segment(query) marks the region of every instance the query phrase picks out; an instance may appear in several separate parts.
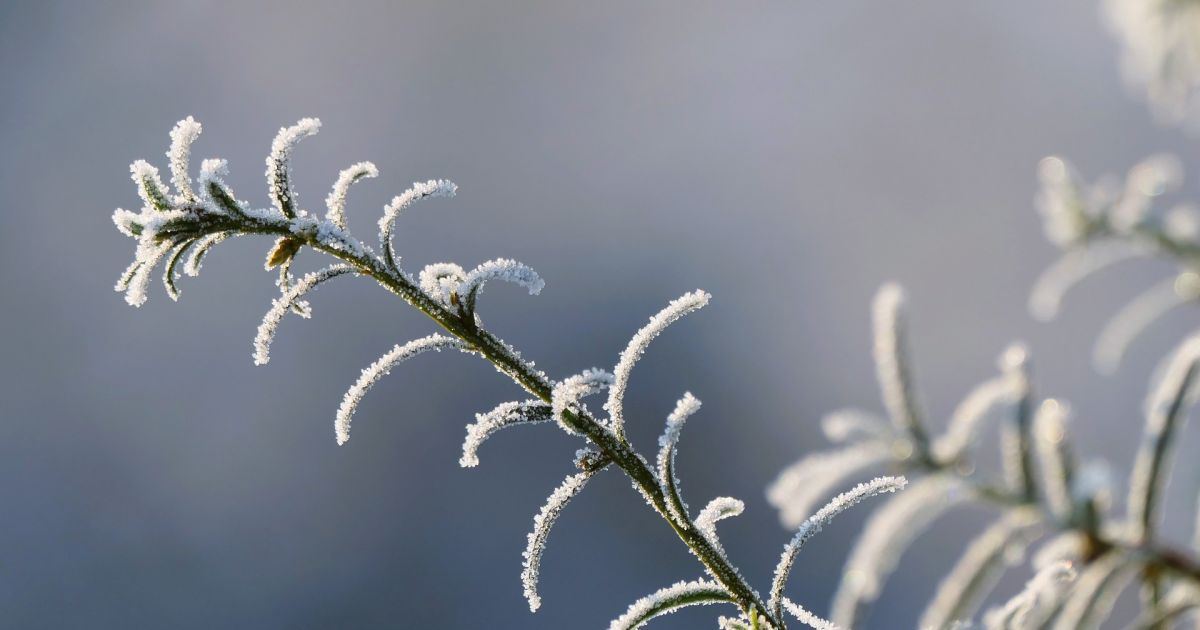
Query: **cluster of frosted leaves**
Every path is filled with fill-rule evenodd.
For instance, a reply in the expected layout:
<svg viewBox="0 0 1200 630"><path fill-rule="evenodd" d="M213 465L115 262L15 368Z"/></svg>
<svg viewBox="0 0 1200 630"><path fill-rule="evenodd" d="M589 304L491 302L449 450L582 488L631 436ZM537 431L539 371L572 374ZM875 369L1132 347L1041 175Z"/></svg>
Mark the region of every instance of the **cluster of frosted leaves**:
<svg viewBox="0 0 1200 630"><path fill-rule="evenodd" d="M419 283L399 267L391 244L399 212L424 198L453 196L458 187L445 179L419 182L387 204L379 224L380 255L350 234L345 213L350 187L361 180L377 177L379 171L371 162L360 162L342 170L325 200L326 210L322 218L301 207L293 183L291 156L301 140L315 135L322 125L318 119L308 117L278 131L264 163L270 207L259 209L238 199L224 181L228 165L223 159L203 159L196 179L190 174L191 151L203 128L190 116L173 127L167 154L171 186L166 185L157 168L142 159L131 164L131 175L143 205L138 213L118 208L112 218L121 232L137 240L134 261L119 278L116 287L134 307L145 303L152 274L161 266L164 285L170 298L177 299L179 271L190 276L198 275L205 257L214 246L236 235L279 234L266 257L266 268L279 270L279 294L265 315L254 339L254 363L268 364L272 342L287 312L310 318L312 310L305 298L316 288L336 277L374 272L415 287L408 300L420 298L449 309L456 316L475 322L475 304L482 287L492 279L514 283L537 295L545 284L534 270L519 262L502 258L484 262L468 272L453 264L434 265L421 274ZM398 363L429 350L452 348L471 351L455 339L434 335L397 346L367 368L346 394L337 414L335 432L339 444L348 440L351 418L366 392ZM296 278L291 271L292 261L306 244L353 262L335 264Z"/></svg>
<svg viewBox="0 0 1200 630"><path fill-rule="evenodd" d="M1194 206L1183 202L1159 209L1161 198L1179 189L1183 175L1179 159L1169 155L1154 155L1133 166L1122 181L1107 177L1086 184L1064 158L1053 156L1045 158L1037 166L1040 185L1035 199L1048 239L1063 251L1061 257L1043 272L1034 285L1029 302L1030 313L1043 321L1055 318L1066 292L1092 275L1118 263L1162 253L1180 260L1176 272L1133 298L1114 314L1099 334L1093 350L1093 363L1100 372L1114 373L1131 343L1146 329L1177 306L1200 302L1200 276L1194 268L1200 251L1200 214Z"/></svg>
<svg viewBox="0 0 1200 630"><path fill-rule="evenodd" d="M848 560L832 606L831 621L845 627L860 627L904 552L924 530L951 508L980 498L984 490L1018 499L968 544L924 611L920 628L968 627L1006 570L1021 563L1026 549L1052 531L1067 532L1046 542L1032 564L1038 575L1006 605L988 611L982 620L984 628L1085 628L1106 616L1108 605L1138 566L1132 553L1089 558L1076 532L1094 530L1133 546L1144 544L1160 518L1162 489L1168 478L1174 443L1200 390L1196 383L1200 365L1200 335L1187 341L1171 356L1146 398L1146 427L1125 501L1129 511L1120 519L1110 515L1113 485L1107 466L1097 462L1079 465L1068 441L1069 405L1056 399L1036 400L1030 385L1028 352L1018 343L1001 353L998 375L974 388L954 411L944 431L928 440L923 452L917 435L930 431L915 392L912 365L904 343L903 296L890 284L876 301L875 326L877 371L891 423L867 411L845 410L829 415L823 424L827 437L840 445L833 451L811 455L784 470L767 492L786 526L799 528L798 541L813 528L812 510L848 478L883 467L928 472L872 513ZM988 420L998 421L1002 448L999 480L975 467L975 452ZM1200 605L1200 599L1177 583L1173 590L1179 607ZM780 562L781 569L795 558L790 547ZM772 591L772 606L779 607L778 588Z"/></svg>
<svg viewBox="0 0 1200 630"><path fill-rule="evenodd" d="M636 333L618 359L613 372L593 367L554 383L549 403L536 399L502 403L489 411L476 415L476 421L468 426L460 464L466 468L479 465L479 450L485 441L504 428L556 421L565 432L584 438L570 420L580 414L591 414L584 401L589 397L609 392L604 408L610 415L598 421L610 440L625 439L619 431L624 393L632 369L652 341L672 323L707 304L710 295L697 290L672 301ZM745 505L732 497L716 497L693 519L684 501L675 469L675 457L685 422L701 408L701 402L690 393L685 393L667 417L653 468L665 515L681 529L698 531L727 563L725 552L716 531L717 521L741 514ZM571 474L554 490L535 517L533 530L528 534L521 577L523 590L532 612L543 605L538 589L542 561L553 525L571 500L578 496L591 478L610 464L610 460L592 445L576 454L578 472ZM683 607L704 604L740 604L714 574L708 579L679 582L632 603L626 613L611 622L611 630L634 629ZM468 294L459 289L474 276L454 264L442 263L426 267L419 280L426 292L449 306L464 303ZM794 551L834 515L870 496L899 489L904 483L903 478L885 477L859 486L833 500L814 516L816 525L788 547ZM776 619L785 611L810 627L825 629L837 627L780 594ZM736 619L721 618L722 627L751 627L752 621L744 616ZM777 571L776 582L783 586L794 562L789 561ZM767 617L755 618L753 627L769 628ZM656 497L646 494L647 503L659 510Z"/></svg>
<svg viewBox="0 0 1200 630"><path fill-rule="evenodd" d="M1102 5L1105 21L1121 45L1120 65L1123 77L1131 91L1143 94L1156 117L1164 124L1181 125L1193 133L1200 131L1200 4L1188 1L1105 0Z"/></svg>

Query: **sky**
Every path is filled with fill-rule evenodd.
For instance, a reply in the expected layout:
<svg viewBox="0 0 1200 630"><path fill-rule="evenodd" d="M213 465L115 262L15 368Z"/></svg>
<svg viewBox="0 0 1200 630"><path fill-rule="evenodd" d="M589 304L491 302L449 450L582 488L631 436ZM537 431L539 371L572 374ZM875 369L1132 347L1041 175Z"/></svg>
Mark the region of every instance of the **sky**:
<svg viewBox="0 0 1200 630"><path fill-rule="evenodd" d="M110 223L112 210L139 206L127 165L142 157L164 168L169 129L190 114L205 125L193 156L228 158L237 196L267 206L263 159L277 130L305 116L321 116L323 132L297 148L293 172L302 207L318 208L341 167L369 158L382 173L350 194L350 228L366 239L386 202L414 181L446 177L461 186L456 198L430 200L406 212L397 227L397 249L411 272L431 262L514 257L538 269L548 286L535 298L514 287L490 287L480 306L487 325L556 377L613 364L631 334L672 298L703 287L714 301L655 341L634 372L626 407L631 438L648 453L676 399L688 390L705 403L681 440L678 468L692 506L726 494L746 501L746 513L720 526L729 554L762 591L788 535L763 492L786 464L826 446L818 419L838 407L880 408L870 358L870 299L889 280L908 289L916 366L925 399L939 423L971 386L994 373L996 356L1014 339L1029 343L1038 391L1070 400L1077 412L1078 450L1126 470L1141 431L1141 403L1153 365L1191 328L1186 309L1149 331L1114 377L1090 368L1089 349L1107 316L1168 268L1151 262L1123 267L1078 288L1055 323L1035 322L1025 309L1030 284L1055 257L1033 208L1038 159L1061 153L1089 177L1123 172L1147 154L1174 151L1195 174L1194 138L1159 125L1119 78L1117 47L1091 2L724 3L192 2L7 2L0 6L0 262L4 333L0 345L0 609L12 627L175 628L603 627L642 594L700 574L700 567L615 470L599 476L560 518L543 562L543 609L531 616L520 592L521 551L534 514L570 468L578 443L549 425L508 431L486 444L477 470L457 466L465 425L478 413L522 393L479 360L442 353L399 367L364 399L350 443L336 447L332 425L338 401L361 369L395 344L433 332L431 323L366 280L341 279L313 295L314 319L283 321L268 367L253 366L251 340L275 288L260 263L271 243L245 238L218 247L175 304L155 285L147 306L133 310L111 288L134 248ZM873 614L872 628L909 627L987 511L973 507L949 515L907 553ZM856 507L802 551L788 594L814 612L826 612L845 558L868 510ZM1195 484L1170 488L1167 536L1189 540ZM716 610L691 610L657 624L662 628L712 627ZM1196 481L1197 463L1182 460L1176 479ZM1011 595L1026 576L1017 571L1000 586ZM314 270L324 262L307 252L297 265ZM1200 196L1194 177L1178 197Z"/></svg>

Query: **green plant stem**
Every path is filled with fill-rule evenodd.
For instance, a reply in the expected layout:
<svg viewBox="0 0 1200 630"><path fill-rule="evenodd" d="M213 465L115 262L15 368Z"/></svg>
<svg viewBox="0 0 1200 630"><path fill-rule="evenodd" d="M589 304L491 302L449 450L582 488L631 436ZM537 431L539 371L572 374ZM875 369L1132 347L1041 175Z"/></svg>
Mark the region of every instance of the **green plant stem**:
<svg viewBox="0 0 1200 630"><path fill-rule="evenodd" d="M547 403L551 402L553 384L543 375L517 356L506 344L489 332L476 325L473 313L452 311L430 298L403 273L372 256L360 256L322 243L313 235L292 233L290 223L278 223L236 218L219 220L205 226L205 232L232 230L247 233L272 234L300 239L308 246L337 258L353 266L363 275L369 276L419 310L501 370L532 395ZM720 584L727 589L742 612L748 615L755 609L774 627L785 628L783 622L763 611L770 610L738 571L690 521L685 525L677 523L671 516L667 507L667 500L654 472L626 439L617 435L588 413L567 411L562 419L567 426L585 436L599 449L603 456L622 470L635 484L652 506Z"/></svg>

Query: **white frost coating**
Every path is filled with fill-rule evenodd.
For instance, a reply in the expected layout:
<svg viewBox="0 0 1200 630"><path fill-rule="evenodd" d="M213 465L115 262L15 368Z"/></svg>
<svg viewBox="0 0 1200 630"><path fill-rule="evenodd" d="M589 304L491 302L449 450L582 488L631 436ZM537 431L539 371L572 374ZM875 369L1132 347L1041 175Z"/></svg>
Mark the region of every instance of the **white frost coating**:
<svg viewBox="0 0 1200 630"><path fill-rule="evenodd" d="M1106 0L1103 4L1103 13L1109 28L1121 45L1120 63L1123 77L1130 90L1142 92L1159 122L1182 125L1194 132L1200 123L1200 7L1188 2L1147 2L1135 0Z"/></svg>
<svg viewBox="0 0 1200 630"><path fill-rule="evenodd" d="M157 168L143 160L137 160L130 165L131 178L135 182L139 196L142 200L146 210L164 210L172 206L168 190L162 181Z"/></svg>
<svg viewBox="0 0 1200 630"><path fill-rule="evenodd" d="M132 306L139 307L145 303L148 296L147 292L154 269L174 248L173 243L167 242L160 245L156 244L148 245L144 243L139 245L134 265L140 264L124 284L119 282L115 288L119 291L124 291L126 302Z"/></svg>
<svg viewBox="0 0 1200 630"><path fill-rule="evenodd" d="M501 258L482 263L467 274L457 289L459 295L465 298L480 291L485 283L491 280L499 280L516 284L527 289L530 295L538 295L546 284L533 269L515 260Z"/></svg>
<svg viewBox="0 0 1200 630"><path fill-rule="evenodd" d="M419 275L419 283L422 290L432 299L449 307L452 303L452 298L456 293L459 285L467 275L462 267L454 263L433 263L423 268Z"/></svg>
<svg viewBox="0 0 1200 630"><path fill-rule="evenodd" d="M1093 363L1098 371L1108 374L1114 373L1131 342L1148 327L1172 309L1200 297L1200 277L1192 272L1184 272L1178 276L1159 283L1136 297L1128 303L1110 319L1098 337L1093 352Z"/></svg>
<svg viewBox="0 0 1200 630"><path fill-rule="evenodd" d="M336 264L306 275L288 289L278 298L274 300L272 306L263 317L254 340L254 365L264 365L270 361L270 346L280 323L287 312L302 298L319 284L332 278L355 271L353 267L343 264Z"/></svg>
<svg viewBox="0 0 1200 630"><path fill-rule="evenodd" d="M523 554L524 560L521 578L523 585L524 594L528 601L531 611L535 611L541 606L541 600L537 592L537 586L540 570L540 564L550 530L567 503L580 492L594 472L586 471L566 477L564 481L548 498L545 504L534 518L534 529L528 534L527 547Z"/></svg>
<svg viewBox="0 0 1200 630"><path fill-rule="evenodd" d="M582 398L598 393L612 384L613 378L611 374L597 368L591 368L579 374L571 376L556 384L552 390L552 415L568 433L576 433L573 429L569 428L562 419L563 413L569 409L575 409L578 403Z"/></svg>
<svg viewBox="0 0 1200 630"><path fill-rule="evenodd" d="M695 524L698 530L711 540L717 540L715 533L715 523L720 520L739 515L744 511L744 502L732 497L718 497L711 500L701 511L695 520Z"/></svg>
<svg viewBox="0 0 1200 630"><path fill-rule="evenodd" d="M714 549L724 558L726 553L716 531L716 522L723 519L739 515L744 511L744 503L736 498L728 497L717 497L710 501L701 511L695 520L695 527L709 542Z"/></svg>
<svg viewBox="0 0 1200 630"><path fill-rule="evenodd" d="M955 622L972 618L982 601L996 585L1007 566L1017 565L1040 520L1036 509L1014 509L994 523L973 540L960 555L956 565L943 579L919 622L919 628L947 628Z"/></svg>
<svg viewBox="0 0 1200 630"><path fill-rule="evenodd" d="M437 334L433 334L409 342L403 345L397 345L390 351L363 370L359 378L346 393L338 409L335 424L335 433L338 445L342 445L348 441L352 417L357 407L368 390L392 369L399 364L411 358L429 351L438 351L451 348L466 352L470 352L462 342L456 339Z"/></svg>
<svg viewBox="0 0 1200 630"><path fill-rule="evenodd" d="M1037 279L1031 291L1028 307L1032 316L1043 321L1049 321L1057 316L1063 297L1067 291L1091 275L1115 264L1142 256L1144 252L1138 248L1122 242L1106 242L1067 252L1043 272Z"/></svg>
<svg viewBox="0 0 1200 630"><path fill-rule="evenodd" d="M1031 412L1031 390L1029 372L1030 359L1027 347L1021 343L1013 343L1002 354L998 362L1005 378L1009 380L1013 389L1012 393L1017 406L1011 415L1010 420L1001 426L1000 437L1000 444L1002 472L1008 487L1016 492L1024 493L1032 487L1033 480L1025 478L1032 475L1033 469L1029 420L1027 414Z"/></svg>
<svg viewBox="0 0 1200 630"><path fill-rule="evenodd" d="M1065 248L1080 242L1086 237L1090 222L1096 218L1097 208L1086 198L1081 181L1073 168L1063 157L1049 156L1039 161L1037 172L1040 186L1035 196L1034 203L1043 220L1043 229L1048 239L1057 246Z"/></svg>
<svg viewBox="0 0 1200 630"><path fill-rule="evenodd" d="M531 424L551 421L550 407L540 400L532 399L521 402L505 402L486 413L476 414L476 422L467 426L467 433L463 446L463 453L459 461L461 467L474 467L479 464L478 449L491 435L506 427L518 424Z"/></svg>
<svg viewBox="0 0 1200 630"><path fill-rule="evenodd" d="M183 270L186 275L193 277L198 276L204 259L210 249L231 236L231 232L220 232L207 235L198 240L190 251L188 256L185 261Z"/></svg>
<svg viewBox="0 0 1200 630"><path fill-rule="evenodd" d="M177 123L170 133L171 143L167 155L172 175L172 184L181 196L181 202L194 199L195 195L191 187L191 180L189 172L189 164L191 147L202 131L202 125L190 116Z"/></svg>
<svg viewBox="0 0 1200 630"><path fill-rule="evenodd" d="M1128 556L1121 552L1111 551L1082 568L1076 584L1067 597L1053 626L1053 630L1095 630L1108 615L1118 595L1137 574L1136 565L1130 563Z"/></svg>
<svg viewBox="0 0 1200 630"><path fill-rule="evenodd" d="M951 461L961 456L969 449L974 446L985 420L995 417L998 412L1008 410L1019 400L1020 394L1018 383L1009 375L1004 375L987 380L980 384L968 393L953 412L946 431L933 444L934 454L942 461Z"/></svg>
<svg viewBox="0 0 1200 630"><path fill-rule="evenodd" d="M930 476L912 483L906 491L897 495L872 514L847 563L832 606L832 620L842 626L856 627L862 623L860 617L874 600L878 598L885 580L895 568L903 552L918 535L945 511L970 498L968 490L959 479L943 476Z"/></svg>
<svg viewBox="0 0 1200 630"><path fill-rule="evenodd" d="M295 216L295 207L296 195L291 186L290 157L295 146L301 139L314 135L319 131L321 124L317 118L303 118L293 126L281 128L272 143L270 153L266 159L266 176L268 184L268 191L274 207L278 212L290 218Z"/></svg>
<svg viewBox="0 0 1200 630"><path fill-rule="evenodd" d="M816 630L839 630L839 626L830 621L820 617L802 607L798 604L785 597L782 600L783 608L802 623Z"/></svg>
<svg viewBox="0 0 1200 630"><path fill-rule="evenodd" d="M924 412L913 383L906 338L907 332L904 312L905 298L903 290L897 283L887 283L877 292L873 304L873 314L874 358L877 376L884 405L893 424L898 430L919 440L923 435L922 420Z"/></svg>
<svg viewBox="0 0 1200 630"><path fill-rule="evenodd" d="M620 617L611 622L608 630L633 630L643 625L654 617L672 612L685 606L727 602L731 601L731 596L720 584L706 580L697 580L689 582L681 581L669 587L664 588L638 600Z"/></svg>
<svg viewBox="0 0 1200 630"><path fill-rule="evenodd" d="M821 421L822 430L828 440L835 443L883 440L891 440L894 436L890 426L876 414L867 411L856 409L843 409L826 414Z"/></svg>
<svg viewBox="0 0 1200 630"><path fill-rule="evenodd" d="M430 197L453 197L457 190L457 185L447 180L429 180L425 182L416 182L406 191L392 199L390 203L385 206L384 213L378 223L380 244L387 261L394 266L395 254L392 245L392 238L395 222L402 211L418 200Z"/></svg>
<svg viewBox="0 0 1200 630"><path fill-rule="evenodd" d="M840 494L801 524L793 539L786 545L773 577L769 604L778 618L781 610L783 591L797 556L804 544L821 531L835 516L866 499L882 494L895 492L904 488L908 483L904 477L896 476L882 476L865 483L859 484L850 490Z"/></svg>
<svg viewBox="0 0 1200 630"><path fill-rule="evenodd" d="M1040 627L1057 608L1067 590L1078 576L1071 562L1055 562L1039 569L1032 579L1028 581L1022 591L1003 605L989 610L984 616L984 626L989 630L1010 630Z"/></svg>
<svg viewBox="0 0 1200 630"><path fill-rule="evenodd" d="M872 442L853 445L832 451L815 453L800 460L785 468L767 490L768 501L779 511L782 524L789 529L797 527L847 478L861 471L888 462L892 456L892 449L887 443Z"/></svg>
<svg viewBox="0 0 1200 630"><path fill-rule="evenodd" d="M1168 466L1175 436L1187 420L1191 405L1195 402L1198 389L1195 385L1197 364L1200 359L1200 335L1187 339L1176 349L1162 377L1150 393L1145 403L1146 422L1142 444L1136 457L1130 483L1130 492L1127 500L1129 519L1138 539L1143 539L1156 519L1160 496L1169 476Z"/></svg>
<svg viewBox="0 0 1200 630"><path fill-rule="evenodd" d="M663 434L659 438L658 443L660 448L656 460L659 485L668 496L666 503L671 516L680 527L688 528L689 519L686 513L686 504L681 505L683 509L676 505L676 499L682 504L682 500L679 494L679 481L674 472L674 463L677 444L684 424L688 418L700 409L702 403L689 392L685 392L684 396L679 399L673 412L668 416Z"/></svg>
<svg viewBox="0 0 1200 630"><path fill-rule="evenodd" d="M120 232L126 236L133 238L137 238L137 234L134 233L135 225L139 223L141 215L137 213L119 208L114 211L112 216L112 220Z"/></svg>
<svg viewBox="0 0 1200 630"><path fill-rule="evenodd" d="M623 398L628 385L632 368L641 357L651 341L670 325L682 317L707 305L712 296L700 289L686 294L672 301L662 310L650 318L649 323L638 330L620 356L614 371L614 381L604 408L610 415L612 427L618 436L623 435Z"/></svg>
<svg viewBox="0 0 1200 630"><path fill-rule="evenodd" d="M341 171L338 177L325 201L327 209L326 219L343 230L347 229L345 209L348 190L351 185L365 178L375 178L380 174L374 163L363 161L355 164Z"/></svg>
<svg viewBox="0 0 1200 630"><path fill-rule="evenodd" d="M1178 157L1168 154L1157 154L1149 157L1134 165L1128 172L1124 189L1107 214L1107 220L1110 227L1118 233L1129 233L1136 227L1145 222L1155 198L1178 188L1183 178L1183 167Z"/></svg>
<svg viewBox="0 0 1200 630"><path fill-rule="evenodd" d="M1041 487L1051 512L1056 518L1065 521L1073 512L1067 455L1064 451L1067 421L1070 415L1070 410L1066 403L1053 399L1046 399L1039 407L1033 418L1033 437L1041 474Z"/></svg>

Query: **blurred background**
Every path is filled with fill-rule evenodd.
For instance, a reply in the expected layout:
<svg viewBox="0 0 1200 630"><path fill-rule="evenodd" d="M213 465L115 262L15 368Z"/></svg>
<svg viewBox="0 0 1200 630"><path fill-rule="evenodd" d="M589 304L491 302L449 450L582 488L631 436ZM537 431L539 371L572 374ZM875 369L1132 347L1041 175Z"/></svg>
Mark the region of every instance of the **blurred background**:
<svg viewBox="0 0 1200 630"><path fill-rule="evenodd" d="M0 371L0 606L6 627L334 628L602 628L640 595L699 573L699 567L618 473L602 474L567 510L554 531L543 568L543 609L530 615L517 577L532 516L570 468L576 442L548 426L505 432L485 445L479 470L458 468L463 427L475 413L522 394L481 361L444 353L401 366L364 400L351 442L335 447L331 422L341 395L362 368L393 345L432 331L430 323L365 280L335 282L314 296L314 320L285 319L268 368L252 366L250 341L275 288L260 264L270 243L243 238L218 247L175 305L156 284L146 307L132 310L111 287L134 247L112 227L111 210L138 206L127 164L144 157L162 167L172 123L190 113L206 126L193 157L228 157L237 195L266 206L263 158L277 129L307 115L321 116L325 130L295 153L295 179L304 207L318 208L341 167L369 158L384 172L350 193L351 227L368 239L384 203L414 180L447 177L461 185L458 198L423 202L400 218L398 246L410 271L443 259L467 265L509 255L537 268L549 284L538 298L497 284L480 306L488 324L556 377L613 363L630 335L667 301L698 286L714 294L713 304L660 337L636 369L627 405L632 437L649 450L676 398L687 389L705 402L682 439L678 468L693 507L721 494L746 499L746 514L721 524L726 548L762 590L788 535L764 497L764 488L786 464L825 445L817 421L835 407L879 408L870 357L869 300L881 282L896 279L909 289L918 375L933 415L943 419L1012 339L1031 344L1038 388L1075 404L1079 449L1126 471L1141 432L1140 404L1152 367L1195 322L1195 312L1179 311L1146 334L1115 377L1098 376L1088 363L1092 341L1111 312L1168 268L1153 262L1122 267L1072 293L1058 322L1037 324L1026 312L1027 289L1055 254L1032 207L1037 159L1061 152L1089 177L1124 171L1148 153L1177 152L1190 172L1200 172L1193 138L1155 125L1143 102L1122 89L1116 45L1091 2L707 3L196 2L6 2L0 5L0 255L4 330ZM909 627L986 512L968 509L951 514L909 551L872 617L872 628ZM804 550L789 590L792 598L823 614L867 509L858 508ZM1182 456L1168 504L1168 538L1188 541L1200 466ZM659 628L714 627L715 609L693 609L657 623ZM1022 568L999 586L1006 598L1026 579ZM1193 177L1180 198L1200 199ZM305 253L301 268L324 263Z"/></svg>

